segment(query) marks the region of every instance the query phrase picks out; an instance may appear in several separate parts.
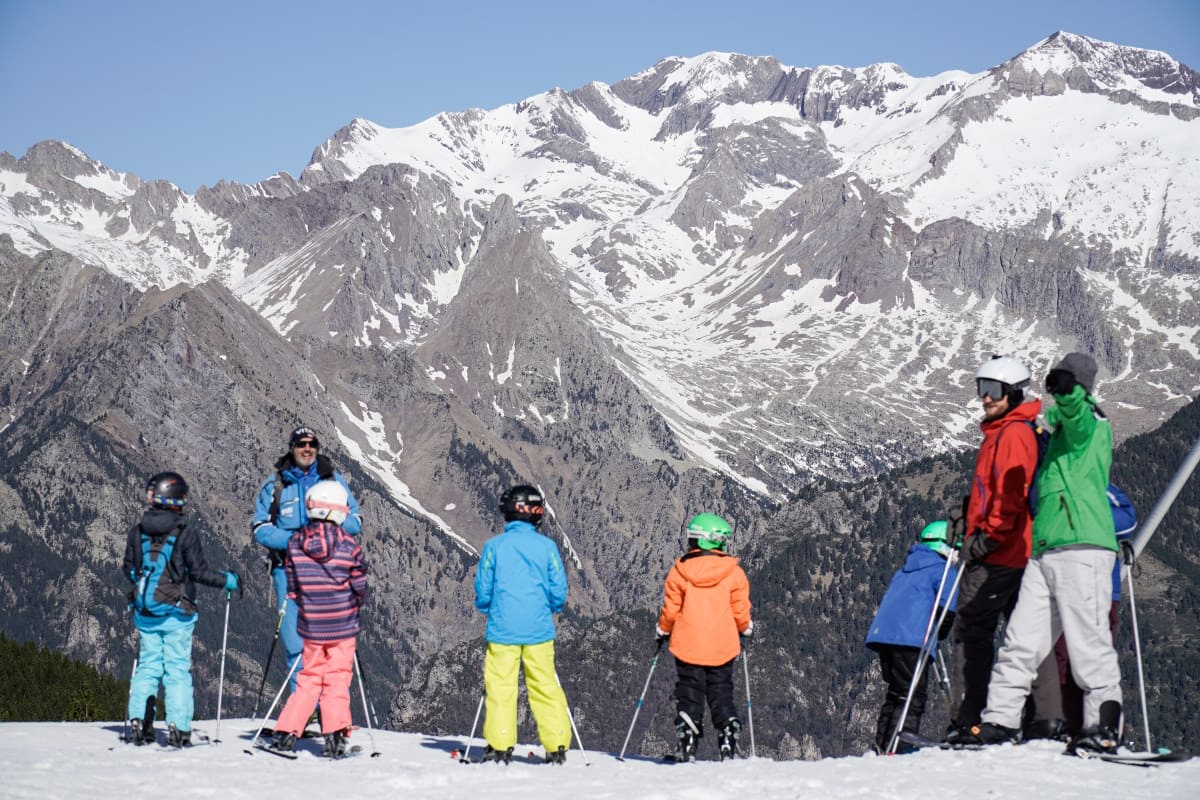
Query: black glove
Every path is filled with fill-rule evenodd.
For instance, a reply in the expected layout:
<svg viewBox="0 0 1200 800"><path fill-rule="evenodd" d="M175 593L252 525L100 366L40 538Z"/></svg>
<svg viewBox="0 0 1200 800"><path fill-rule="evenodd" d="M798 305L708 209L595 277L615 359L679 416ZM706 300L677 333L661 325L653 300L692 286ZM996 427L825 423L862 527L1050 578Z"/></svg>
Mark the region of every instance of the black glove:
<svg viewBox="0 0 1200 800"><path fill-rule="evenodd" d="M656 625L655 634L655 639L656 643L660 643L665 641L669 639L670 633L663 630Z"/></svg>
<svg viewBox="0 0 1200 800"><path fill-rule="evenodd" d="M1000 545L999 541L988 536L980 529L976 529L966 540L961 552L964 560L967 564L977 563L982 561Z"/></svg>
<svg viewBox="0 0 1200 800"><path fill-rule="evenodd" d="M966 513L969 497L965 495L960 505L950 510L947 516L947 542L953 547L960 549L965 536Z"/></svg>
<svg viewBox="0 0 1200 800"><path fill-rule="evenodd" d="M752 637L754 629L754 624L752 620L750 622L745 630L740 632L739 635L742 639L746 639Z"/></svg>
<svg viewBox="0 0 1200 800"><path fill-rule="evenodd" d="M1069 395L1072 391L1074 387L1078 383L1073 373L1064 369L1052 369L1048 374L1045 381L1045 388L1048 393L1055 395Z"/></svg>

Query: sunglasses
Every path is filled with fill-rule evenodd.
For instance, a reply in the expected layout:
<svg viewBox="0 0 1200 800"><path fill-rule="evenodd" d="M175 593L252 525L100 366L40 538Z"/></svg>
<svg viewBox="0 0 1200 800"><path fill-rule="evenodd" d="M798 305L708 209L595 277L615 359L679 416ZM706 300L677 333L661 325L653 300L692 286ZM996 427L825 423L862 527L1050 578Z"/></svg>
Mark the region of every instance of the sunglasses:
<svg viewBox="0 0 1200 800"><path fill-rule="evenodd" d="M315 441L310 439L311 440L302 440L298 441L293 445L294 449L304 449L306 448L319 449L319 445Z"/></svg>
<svg viewBox="0 0 1200 800"><path fill-rule="evenodd" d="M1009 389L1008 385L998 380L992 379L979 378L977 381L977 394L979 398L989 397L993 400L998 400L1002 398L1007 394Z"/></svg>

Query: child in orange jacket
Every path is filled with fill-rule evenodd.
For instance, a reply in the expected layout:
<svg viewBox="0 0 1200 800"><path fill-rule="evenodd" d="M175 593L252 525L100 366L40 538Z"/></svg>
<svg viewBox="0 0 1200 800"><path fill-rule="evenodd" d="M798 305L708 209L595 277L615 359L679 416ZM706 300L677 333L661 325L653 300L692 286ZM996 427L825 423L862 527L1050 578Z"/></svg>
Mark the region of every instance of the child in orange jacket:
<svg viewBox="0 0 1200 800"><path fill-rule="evenodd" d="M687 552L675 562L665 581L664 600L656 628L658 640L670 638L670 651L676 660L677 676L676 761L694 761L698 740L702 735L704 706L707 699L713 726L718 730L720 759L735 757L740 726L733 698L733 661L741 651L740 636L750 636L752 628L749 582L737 559L725 552L732 532L728 522L715 514L702 513L694 517L687 526Z"/></svg>

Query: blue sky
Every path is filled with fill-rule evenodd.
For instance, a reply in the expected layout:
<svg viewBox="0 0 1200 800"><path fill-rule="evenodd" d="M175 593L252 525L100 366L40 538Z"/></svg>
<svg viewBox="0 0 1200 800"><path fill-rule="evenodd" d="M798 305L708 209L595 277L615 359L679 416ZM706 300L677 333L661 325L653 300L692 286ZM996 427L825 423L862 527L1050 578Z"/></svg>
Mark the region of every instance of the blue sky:
<svg viewBox="0 0 1200 800"><path fill-rule="evenodd" d="M912 75L929 75L949 69L982 70L1005 60L1058 29L1165 52L1200 70L1200 0L1041 0L1007 0L1003 2L784 0L549 2L417 2L274 0L128 0L0 0L0 148L20 157L35 142L49 138L68 141L114 169L172 181L189 192L223 178L251 183L283 170L298 176L315 147L356 116L393 128L413 124L437 113L512 103L557 86L572 89L593 80L613 83L671 55L689 56L711 50L773 56L789 66L896 62Z"/></svg>

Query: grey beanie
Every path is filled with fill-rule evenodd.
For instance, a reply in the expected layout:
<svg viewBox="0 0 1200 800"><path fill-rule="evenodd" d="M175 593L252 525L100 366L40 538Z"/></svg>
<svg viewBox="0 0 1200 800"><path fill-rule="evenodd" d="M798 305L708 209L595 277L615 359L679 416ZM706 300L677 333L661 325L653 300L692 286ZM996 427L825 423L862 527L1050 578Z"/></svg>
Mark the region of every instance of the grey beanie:
<svg viewBox="0 0 1200 800"><path fill-rule="evenodd" d="M1093 358L1082 352L1071 352L1052 368L1066 371L1072 374L1077 382L1081 384L1090 395L1093 391L1097 369L1097 365Z"/></svg>

